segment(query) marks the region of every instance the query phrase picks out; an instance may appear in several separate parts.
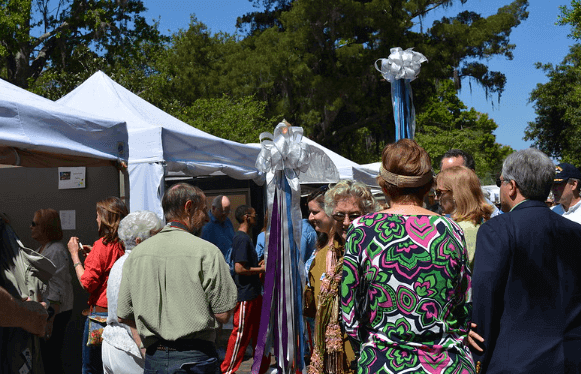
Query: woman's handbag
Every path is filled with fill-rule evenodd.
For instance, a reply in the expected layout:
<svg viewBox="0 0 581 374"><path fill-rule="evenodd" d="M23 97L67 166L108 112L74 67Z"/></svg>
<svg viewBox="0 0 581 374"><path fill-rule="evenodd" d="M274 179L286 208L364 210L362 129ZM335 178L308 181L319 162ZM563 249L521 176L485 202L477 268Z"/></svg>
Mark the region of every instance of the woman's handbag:
<svg viewBox="0 0 581 374"><path fill-rule="evenodd" d="M303 296L303 316L310 318L315 318L316 312L316 308L314 294L314 287L310 286L306 286Z"/></svg>
<svg viewBox="0 0 581 374"><path fill-rule="evenodd" d="M102 344L102 336L103 330L106 324L107 317L103 316L93 315L89 315L89 324L88 339L86 345L89 346L98 346Z"/></svg>

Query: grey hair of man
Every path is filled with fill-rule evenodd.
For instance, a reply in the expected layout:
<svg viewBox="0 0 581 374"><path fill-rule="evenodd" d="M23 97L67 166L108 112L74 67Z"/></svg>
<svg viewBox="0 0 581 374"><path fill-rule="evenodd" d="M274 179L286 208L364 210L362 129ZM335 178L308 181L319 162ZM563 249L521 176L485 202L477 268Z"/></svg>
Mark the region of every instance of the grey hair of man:
<svg viewBox="0 0 581 374"><path fill-rule="evenodd" d="M221 210L223 208L222 203L222 201L225 196L226 195L217 195L213 200L211 206L214 208L220 209Z"/></svg>
<svg viewBox="0 0 581 374"><path fill-rule="evenodd" d="M162 229L163 225L161 220L155 213L148 211L137 211L129 214L120 221L118 232L119 239L124 243L125 251L130 251L137 245L136 240L144 241Z"/></svg>
<svg viewBox="0 0 581 374"><path fill-rule="evenodd" d="M555 165L546 154L534 148L528 148L511 154L505 159L502 169L502 177L507 181L514 180L522 196L527 199L534 200L545 201L550 191L554 180L555 172Z"/></svg>
<svg viewBox="0 0 581 374"><path fill-rule="evenodd" d="M191 213L185 212L185 205L189 199L197 210L202 204L202 200L205 199L205 195L201 189L195 186L190 185L186 183L179 183L170 187L165 193L162 199L162 208L167 222L174 220L182 219L184 215L188 215Z"/></svg>
<svg viewBox="0 0 581 374"><path fill-rule="evenodd" d="M345 198L354 197L356 200L363 214L374 212L379 210L379 205L373 196L369 188L364 184L360 182L351 180L341 180L325 193L325 203L324 208L327 215L331 217L336 206L337 202Z"/></svg>

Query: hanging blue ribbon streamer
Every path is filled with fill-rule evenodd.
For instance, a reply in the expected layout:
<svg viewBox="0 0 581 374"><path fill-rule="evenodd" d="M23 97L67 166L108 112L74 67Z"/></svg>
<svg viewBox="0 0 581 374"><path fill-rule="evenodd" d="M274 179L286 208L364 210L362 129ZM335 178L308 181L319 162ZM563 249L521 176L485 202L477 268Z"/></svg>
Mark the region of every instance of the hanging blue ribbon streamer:
<svg viewBox="0 0 581 374"><path fill-rule="evenodd" d="M396 141L405 138L409 138L413 139L415 132L415 109L413 105L412 91L410 82L418 76L421 67L421 63L426 62L427 58L420 53L416 52L411 48L404 50L398 47L390 49L390 56L386 59L380 59L375 62L375 67L391 85L392 102L394 114ZM378 62L382 63L378 67Z"/></svg>
<svg viewBox="0 0 581 374"><path fill-rule="evenodd" d="M415 109L413 103L412 91L409 79L399 79L392 82L391 87L392 101L394 116L396 133L395 140L397 141L403 138L408 138L413 139L415 132Z"/></svg>

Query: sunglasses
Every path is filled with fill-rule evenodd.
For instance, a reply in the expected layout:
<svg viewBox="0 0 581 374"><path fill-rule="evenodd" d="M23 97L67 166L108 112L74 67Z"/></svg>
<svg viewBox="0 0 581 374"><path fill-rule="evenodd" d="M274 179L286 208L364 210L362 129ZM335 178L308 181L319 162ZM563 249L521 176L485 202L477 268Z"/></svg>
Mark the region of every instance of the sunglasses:
<svg viewBox="0 0 581 374"><path fill-rule="evenodd" d="M501 187L502 183L504 182L508 182L511 180L505 180L507 179L501 180L500 178L500 177L496 179L496 183L497 187Z"/></svg>
<svg viewBox="0 0 581 374"><path fill-rule="evenodd" d="M36 227L37 226L37 222L36 224L33 220L31 223L31 227Z"/></svg>
<svg viewBox="0 0 581 374"><path fill-rule="evenodd" d="M345 217L348 217L350 222L351 222L358 218L363 214L359 213L354 213L350 214L340 213L335 213L337 214L333 214L332 217L333 219L339 222L343 222L345 219Z"/></svg>
<svg viewBox="0 0 581 374"><path fill-rule="evenodd" d="M435 192L435 196L439 199L444 192L449 192L449 190L442 190L436 189Z"/></svg>

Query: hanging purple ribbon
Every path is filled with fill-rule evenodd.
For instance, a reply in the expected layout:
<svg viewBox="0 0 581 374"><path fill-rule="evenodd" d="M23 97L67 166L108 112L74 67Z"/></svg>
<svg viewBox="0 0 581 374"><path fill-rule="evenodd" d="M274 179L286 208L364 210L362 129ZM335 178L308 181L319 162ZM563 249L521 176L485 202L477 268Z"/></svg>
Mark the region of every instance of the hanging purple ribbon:
<svg viewBox="0 0 581 374"><path fill-rule="evenodd" d="M412 91L410 82L418 76L421 67L421 63L428 61L426 57L410 48L404 51L399 47L390 49L390 56L386 59L380 59L375 62L375 67L391 85L392 102L396 129L396 141L403 138L409 138L413 139L415 131L415 110L413 104ZM378 62L381 62L381 66L378 66Z"/></svg>
<svg viewBox="0 0 581 374"><path fill-rule="evenodd" d="M289 373L293 370L304 370L304 341L302 311L302 286L305 280L301 278L303 265L299 255L301 228L300 195L299 173L308 170L310 155L308 144L302 143L302 128L287 126L281 122L275 129L274 134L264 133L260 135L262 149L257 159L256 166L259 171L266 173L269 226L265 236L265 251L266 273L260 326L252 369L252 373L258 374L263 359L269 355L271 347L277 359L277 365L283 373Z"/></svg>

